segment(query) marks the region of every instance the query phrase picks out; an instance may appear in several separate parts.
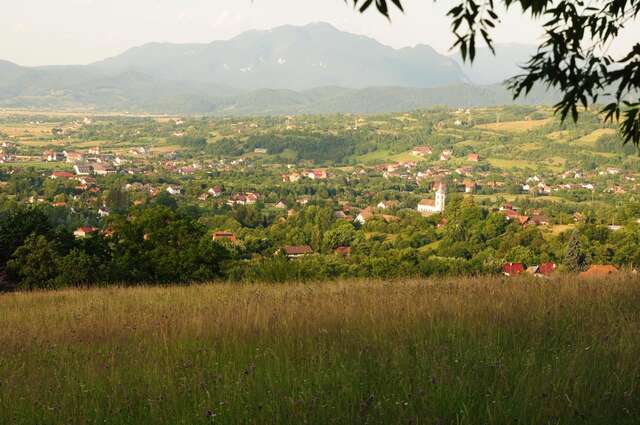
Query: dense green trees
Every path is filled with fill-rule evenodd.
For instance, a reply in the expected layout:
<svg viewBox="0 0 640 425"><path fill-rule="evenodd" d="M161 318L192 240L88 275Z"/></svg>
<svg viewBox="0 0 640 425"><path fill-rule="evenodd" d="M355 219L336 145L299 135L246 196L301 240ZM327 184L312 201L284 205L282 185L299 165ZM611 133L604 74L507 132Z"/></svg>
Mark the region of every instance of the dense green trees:
<svg viewBox="0 0 640 425"><path fill-rule="evenodd" d="M568 243L566 254L564 260L564 264L567 269L572 272L576 272L583 271L587 266L589 262L588 255L584 250L582 244L580 232L576 230L572 233Z"/></svg>
<svg viewBox="0 0 640 425"><path fill-rule="evenodd" d="M333 250L341 246L350 246L356 237L356 231L352 223L344 221L339 221L332 226L323 236L323 245L327 251Z"/></svg>
<svg viewBox="0 0 640 425"><path fill-rule="evenodd" d="M632 223L617 231L587 221L574 232L565 232L555 236L544 234L535 226L524 227L509 221L500 213L491 212L468 199L452 197L445 213L446 225L438 227L440 217L423 217L410 209L396 212L399 222L372 218L362 227L335 217L331 206L312 205L299 209L287 219L258 220L249 227L231 218L225 209L216 215L183 205L173 209L157 202L129 209L123 214L114 213L103 223L104 232L76 240L69 231L54 224L59 218L55 209L14 207L0 211L0 241L3 247L0 279L26 289L103 284L180 283L225 279L236 281L261 281L312 280L345 277L395 277L495 273L507 260L532 265L547 261L562 262L567 271L581 271L589 262L634 265L640 264L640 224ZM283 245L311 245L315 254L294 261L276 254ZM212 241L212 230L232 230L238 238L238 243ZM339 246L351 247L349 255L339 255L333 252ZM262 218L263 210L247 206L247 210Z"/></svg>
<svg viewBox="0 0 640 425"><path fill-rule="evenodd" d="M0 214L0 240L3 248L0 271L7 269L7 279L25 289L47 288L105 283L152 283L201 281L213 279L222 275L222 263L231 256L229 248L213 241L206 228L191 218L179 214L164 206L152 206L141 211L131 220L117 215L110 219L109 233L75 240L69 231L52 228L50 221L41 209L31 208L21 208Z"/></svg>
<svg viewBox="0 0 640 425"><path fill-rule="evenodd" d="M23 244L16 249L7 265L7 269L10 275L19 281L19 288L26 289L53 288L57 286L57 279L59 275L58 262L60 261L59 246L53 241L49 241L44 235L31 234L25 239Z"/></svg>
<svg viewBox="0 0 640 425"><path fill-rule="evenodd" d="M129 199L128 195L121 185L116 184L111 187L107 193L104 202L106 206L116 211L126 211L129 205Z"/></svg>
<svg viewBox="0 0 640 425"><path fill-rule="evenodd" d="M292 162L305 161L312 161L319 164L329 161L339 163L356 152L358 141L351 137L339 137L311 134L298 134L296 135L253 136L244 141L227 138L209 146L209 152L216 155L239 156L254 152L255 149L266 149L268 153L273 155L282 154L286 151L290 152L294 155L288 159Z"/></svg>

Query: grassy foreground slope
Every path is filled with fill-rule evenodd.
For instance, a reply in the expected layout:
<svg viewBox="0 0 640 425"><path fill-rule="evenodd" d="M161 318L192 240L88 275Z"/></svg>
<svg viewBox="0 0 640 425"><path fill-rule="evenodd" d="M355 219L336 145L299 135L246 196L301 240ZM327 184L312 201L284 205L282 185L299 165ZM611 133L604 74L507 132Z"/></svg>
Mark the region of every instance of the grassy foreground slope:
<svg viewBox="0 0 640 425"><path fill-rule="evenodd" d="M0 424L97 424L312 423L539 424L552 423L637 424L640 413L640 283L635 275L621 276L603 281L510 281L498 278L381 282L339 282L310 285L213 285L188 287L74 290L49 293L20 293L0 295Z"/></svg>

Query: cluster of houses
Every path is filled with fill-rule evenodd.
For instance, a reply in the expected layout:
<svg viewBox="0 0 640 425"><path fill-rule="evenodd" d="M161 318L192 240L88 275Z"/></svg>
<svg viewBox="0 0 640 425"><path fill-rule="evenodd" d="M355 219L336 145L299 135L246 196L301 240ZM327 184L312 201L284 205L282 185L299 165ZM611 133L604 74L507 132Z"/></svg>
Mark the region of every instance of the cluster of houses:
<svg viewBox="0 0 640 425"><path fill-rule="evenodd" d="M116 167L124 164L128 161L122 157L111 154L101 154L98 147L89 149L86 153L74 151L64 151L60 152L48 150L42 153L42 160L48 162L61 162L72 163L75 175L103 175L115 174L117 171Z"/></svg>
<svg viewBox="0 0 640 425"><path fill-rule="evenodd" d="M455 167L448 164L420 164L415 161L403 161L366 167L356 167L348 178L353 179L363 176L382 176L387 179L400 178L414 181L424 186L426 182L436 182L433 187L434 197L420 199L415 210L424 215L442 214L446 206L448 189L470 193L487 188L499 189L515 178L512 173L490 174L485 167L473 167L481 159L478 153L473 152L466 155L466 165L461 165L465 158L456 158ZM73 171L55 171L49 176L53 179L77 180L76 190L96 194L101 192L93 176L106 176L117 172L128 161L142 163L141 159L136 160L102 152L96 147L83 152L64 150L60 152L49 150L42 153L42 159L49 162L65 162L73 165ZM613 185L609 184L603 191L618 194L637 188L639 174L631 174L618 168L608 167L603 170L586 173L579 170L572 170L556 175L536 175L525 178L519 175L516 186L523 181L522 190L550 196L555 191L578 189L595 190L597 185L590 180L600 178L619 182ZM167 153L162 161L148 164L147 171L163 167L167 170L182 175L191 175L208 167L221 171L231 171L237 169L237 165L253 166L252 162L240 157L229 164L222 160L215 162L175 160L175 153ZM336 218L363 224L372 219L381 219L388 223L396 222L400 219L390 212L400 207L400 202L391 200L361 209L345 207L335 213ZM201 202L216 197L221 204L232 206L255 205L261 197L260 193L250 192L231 193L223 198L224 190L219 186L213 186L197 197ZM506 204L497 210L509 220L525 226L550 225L550 220L540 211L529 211L525 214L511 204ZM325 169L301 169L294 171L290 165L289 172L281 176L283 183L295 183L302 179L315 180L325 180L334 176ZM178 185L156 186L131 183L125 189L146 191L153 196L164 190L172 196L183 195L184 189ZM417 146L410 153L420 159L435 155L431 146ZM296 212L283 200L266 206L288 211L289 217ZM447 161L453 158L453 150L445 149L438 153L440 161ZM129 150L131 156L146 156L149 152L145 147ZM309 196L301 196L295 201L303 207L309 202ZM4 153L9 151L10 145L0 147L0 162ZM102 207L98 213L103 217L110 212ZM548 270L540 264L541 270L538 274L547 274ZM280 177L280 170L274 177ZM449 181L448 186L441 181Z"/></svg>
<svg viewBox="0 0 640 425"><path fill-rule="evenodd" d="M12 153L14 149L13 143L6 141L0 141L0 164L13 162L16 160L16 156Z"/></svg>
<svg viewBox="0 0 640 425"><path fill-rule="evenodd" d="M303 178L307 178L313 180L326 180L329 176L326 169L315 169L313 170L307 170L300 172L294 172L287 174L282 174L282 181L286 183L294 183L299 181Z"/></svg>
<svg viewBox="0 0 640 425"><path fill-rule="evenodd" d="M81 192L87 191L91 193L99 193L101 190L97 184L96 178L86 175L78 175L65 171L54 171L49 177L50 179L57 180L73 180L79 183L75 186L76 191Z"/></svg>
<svg viewBox="0 0 640 425"><path fill-rule="evenodd" d="M411 154L422 158L431 156L433 153L433 149L429 146L418 146L411 149ZM445 149L441 151L439 158L440 161L449 161L453 156L453 151L450 149ZM480 154L473 152L467 155L467 160L471 162L480 162Z"/></svg>
<svg viewBox="0 0 640 425"><path fill-rule="evenodd" d="M518 209L511 204L506 204L499 208L499 212L504 215L507 220L516 222L524 226L534 225L538 226L543 225L549 225L550 223L549 219L539 210L532 211L532 215L524 215L520 213Z"/></svg>
<svg viewBox="0 0 640 425"><path fill-rule="evenodd" d="M550 262L537 265L526 267L521 263L507 263L503 265L502 269L503 275L511 277L520 275L526 272L534 276L547 277L551 276L555 272L557 268L557 264Z"/></svg>
<svg viewBox="0 0 640 425"><path fill-rule="evenodd" d="M554 192L567 191L584 190L594 192L600 186L602 192L622 195L626 193L630 190L635 191L639 189L638 182L640 178L640 174L623 173L623 170L613 167L607 167L606 169L595 172L585 173L579 170L570 170L552 177L557 182L554 184L547 184L544 178L536 175L527 178L522 187L522 192L535 193L541 195L549 195ZM599 178L607 182L600 185L594 181ZM611 178L615 180L618 175L618 182L610 182Z"/></svg>
<svg viewBox="0 0 640 425"><path fill-rule="evenodd" d="M205 192L200 195L198 199L202 201L205 201L211 197L216 198L220 197L223 193L223 189L219 186L214 186L210 188Z"/></svg>
<svg viewBox="0 0 640 425"><path fill-rule="evenodd" d="M502 268L502 271L505 276L512 277L527 274L538 277L550 277L555 273L558 267L555 263L548 262L537 265L533 265L528 267L521 263L505 263ZM600 277L604 277L619 272L618 268L612 265L591 265L588 269L579 273L579 276L583 278Z"/></svg>
<svg viewBox="0 0 640 425"><path fill-rule="evenodd" d="M15 155L14 155L4 152L0 149L0 164L9 163L14 162L16 159Z"/></svg>
<svg viewBox="0 0 640 425"><path fill-rule="evenodd" d="M227 205L231 206L246 205L254 205L258 201L259 197L256 193L250 192L244 193L236 193L231 196L227 202Z"/></svg>
<svg viewBox="0 0 640 425"><path fill-rule="evenodd" d="M385 179L398 178L421 184L431 181L448 181L452 190L470 194L480 191L503 191L505 186L512 185L514 179L520 179L513 172L491 173L484 168L475 169L471 164L480 162L480 155L475 152L466 154L466 165L460 165L456 167L432 165L427 167L421 166L415 161L403 161L355 169L352 174L356 176L380 172ZM620 168L608 167L603 170L586 173L575 169L556 175L543 177L539 175L530 176L520 185L522 191L542 195L550 195L557 191L586 190L595 191L598 183L604 192L622 195L638 188L638 179L640 175L626 173ZM98 175L103 176L115 173L119 170L135 173L142 170L123 170L122 166L132 160L118 155L101 153L99 146L83 152L64 150L60 152L50 150L43 152L42 159L46 161L64 161L73 164L73 172L80 176ZM240 158L227 165L223 159L216 164L206 164L195 161L191 164L182 164L178 161L170 160L162 164L167 171L183 175L191 175L207 166L221 171L232 170L238 165L245 165L246 159ZM326 169L306 169L281 175L283 183L294 183L303 179L324 180L331 177ZM444 196L438 194L434 200L428 199L421 200L418 209L421 213L430 214L442 212L444 208ZM411 149L411 154L419 158L424 158L434 155L434 149L429 146L417 146ZM453 158L453 150L445 149L439 152L439 159L446 161ZM149 151L143 147L130 149L129 154L133 156L145 156ZM589 180L597 178L617 178L618 182L597 183ZM526 219L507 211L508 218L520 221ZM218 197L214 194L202 194L201 200L206 200L209 196ZM239 202L232 201L234 205L244 203L240 198ZM530 217L536 225L536 217ZM0 161L4 160L0 151Z"/></svg>
<svg viewBox="0 0 640 425"><path fill-rule="evenodd" d="M512 184L514 180L521 179L520 190L525 193L530 193L538 195L550 195L555 192L581 190L596 191L600 185L602 192L622 195L639 189L640 173L625 173L622 169L614 167L608 167L602 170L585 173L579 170L572 170L544 177L537 175L522 178L512 171L504 171L499 174L474 169L472 164L481 162L480 154L473 152L466 155L467 165L462 165L455 168L433 164L426 168L418 167L417 161L402 161L374 166L373 170L381 173L385 179L397 178L418 183L427 180L449 180L464 188L464 193L473 193L482 188L494 190L499 190ZM409 152L414 156L421 158L434 157L434 149L429 146L416 146ZM444 148L436 159L446 162L453 158L453 150ZM616 183L608 180L619 176L620 182ZM360 170L361 175L367 172Z"/></svg>

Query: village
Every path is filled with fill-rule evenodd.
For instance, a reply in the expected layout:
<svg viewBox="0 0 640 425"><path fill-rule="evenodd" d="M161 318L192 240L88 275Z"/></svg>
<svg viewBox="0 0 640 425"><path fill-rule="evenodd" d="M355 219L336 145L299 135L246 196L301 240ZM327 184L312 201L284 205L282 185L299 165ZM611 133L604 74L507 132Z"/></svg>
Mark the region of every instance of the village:
<svg viewBox="0 0 640 425"><path fill-rule="evenodd" d="M501 216L503 234L535 231L549 244L568 239L572 232L585 226L599 226L615 239L640 225L637 195L640 176L637 158L606 151L616 134L595 124L568 130L549 118L543 109L512 109L513 121L481 123L496 113L489 110L431 111L373 118L344 116L327 120L322 117L259 118L248 120L166 118L118 120L95 117L59 123L24 121L22 134L15 123L1 141L0 195L7 201L56 209L67 215L65 227L77 238L114 236L113 216L134 215L151 205L164 205L175 210L194 209L198 221L207 225L211 240L241 248L243 259L283 254L290 259L332 253L342 258L363 255L374 245L400 248L418 233L424 240L408 242L415 251L438 261L462 259L468 262L488 248L486 240L470 250L447 253L458 209L467 208L479 211L475 221L488 221ZM542 253L543 247L505 245L488 269L512 276L527 272L545 277L562 268L563 248L556 247L554 253ZM311 236L308 229L287 234L280 227L305 229L310 223L299 223L300 217L319 209L330 214L323 233L348 222L347 237L327 245L323 235ZM637 267L637 263L592 251L590 255L593 273L608 273L621 267ZM262 248L247 251L246 242L258 236L269 240ZM554 141L559 136L576 139L561 147ZM500 159L503 150L517 159ZM356 241L370 247L359 253ZM586 149L593 149L591 157L580 158ZM622 202L636 207L620 210ZM117 134L116 141L103 140Z"/></svg>

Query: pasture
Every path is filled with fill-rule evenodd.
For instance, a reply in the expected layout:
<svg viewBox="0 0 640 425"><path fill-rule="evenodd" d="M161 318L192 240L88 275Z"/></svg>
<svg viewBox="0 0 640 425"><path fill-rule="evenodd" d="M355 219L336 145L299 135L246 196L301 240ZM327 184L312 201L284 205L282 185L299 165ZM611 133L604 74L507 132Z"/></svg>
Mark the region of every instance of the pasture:
<svg viewBox="0 0 640 425"><path fill-rule="evenodd" d="M509 121L495 123L482 124L475 126L478 128L495 131L513 133L520 133L529 131L543 126L548 124L552 122L551 118L547 119L535 120Z"/></svg>
<svg viewBox="0 0 640 425"><path fill-rule="evenodd" d="M576 145L583 146L591 148L595 147L597 140L604 135L611 135L616 133L616 130L611 128L601 128L603 129L598 129L589 134L578 139L574 142Z"/></svg>
<svg viewBox="0 0 640 425"><path fill-rule="evenodd" d="M307 284L261 285L216 284L184 287L142 287L3 294L0 298L0 424L209 424L284 423L334 424L357 423L384 424L610 424L637 424L640 413L640 287L637 276L622 274L599 281L581 281L573 277L550 279L465 278L425 281L344 281Z"/></svg>

